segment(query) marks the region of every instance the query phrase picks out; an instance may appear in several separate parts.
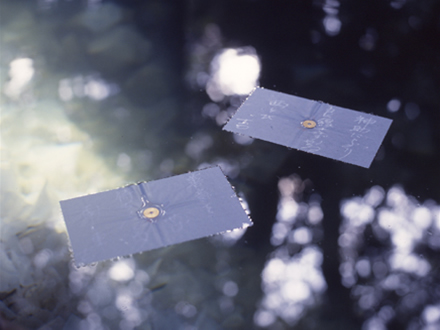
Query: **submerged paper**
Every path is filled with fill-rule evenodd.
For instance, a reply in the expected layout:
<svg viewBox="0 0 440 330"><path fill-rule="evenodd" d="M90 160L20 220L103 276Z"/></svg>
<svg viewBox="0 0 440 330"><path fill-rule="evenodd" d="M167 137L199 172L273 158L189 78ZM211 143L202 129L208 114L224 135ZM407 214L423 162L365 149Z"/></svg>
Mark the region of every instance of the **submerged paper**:
<svg viewBox="0 0 440 330"><path fill-rule="evenodd" d="M282 93L260 88L256 88L241 106L236 113L222 129L235 133L244 135L278 144L363 167L369 168L392 122L390 119L372 115Z"/></svg>
<svg viewBox="0 0 440 330"><path fill-rule="evenodd" d="M132 254L208 236L239 228L250 227L252 223L242 206L233 189L218 166L198 171L150 182L144 182L113 190L67 200L60 202L73 251L75 262L80 265Z"/></svg>

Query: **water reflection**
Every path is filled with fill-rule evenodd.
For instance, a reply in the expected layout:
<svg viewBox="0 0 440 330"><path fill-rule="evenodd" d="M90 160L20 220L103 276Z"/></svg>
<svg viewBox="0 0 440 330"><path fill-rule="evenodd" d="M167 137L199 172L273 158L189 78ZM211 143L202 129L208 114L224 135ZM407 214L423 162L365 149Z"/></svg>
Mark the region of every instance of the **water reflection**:
<svg viewBox="0 0 440 330"><path fill-rule="evenodd" d="M47 126L56 132L59 141L64 144L78 141L75 131L80 130L87 134L86 142L88 147L106 158L106 163L115 172L133 176L135 180L144 179L155 169L159 172L165 149L161 133L172 124L178 115L178 100L180 96L179 75L175 67L177 53L168 51L175 39L158 38L150 32L161 30L160 26L170 20L166 15L158 16L153 23L141 31L133 18L136 14L132 10L112 3L96 1L86 3L75 1L42 1L36 6L6 0L3 10L5 18L2 22L2 68L6 70L10 65L10 79L3 84L2 91L7 99L2 113L17 114L16 108L22 106L21 115L34 122L29 106L36 116L48 116ZM58 125L54 122L62 116L66 124ZM167 138L172 139L173 132L167 131ZM144 162L144 157L148 152L148 162ZM25 137L30 132L22 129ZM163 5L158 5L155 10L159 10Z"/></svg>
<svg viewBox="0 0 440 330"><path fill-rule="evenodd" d="M20 278L21 287L5 296L8 288L1 288L4 305L0 306L2 315L28 328L37 328L43 324L50 327L72 329L121 329L150 328L221 329L231 327L242 327L245 323L243 315L247 315L253 307L254 299L247 300L253 296L251 283L254 279L244 281L247 273L252 274L255 269L244 258L250 257L249 252L234 254L222 246L233 246L229 237L221 245L217 242L213 245L206 241L180 245L177 249L171 248L157 250L147 254L95 264L77 268L72 262L65 262L69 257L64 236L56 235L47 229L41 229L46 237L59 239L50 249L44 249L35 258L36 271L27 261L28 257L16 255L15 259L21 262L21 272L15 273L33 277L26 281ZM35 236L31 236L32 242L36 246ZM246 270L238 270L238 264ZM3 268L2 279L5 273Z"/></svg>
<svg viewBox="0 0 440 330"><path fill-rule="evenodd" d="M249 94L258 84L261 70L261 62L256 50L253 46L237 47L233 48L229 47L225 47L220 29L216 24L207 24L204 29L203 35L191 44L190 54L191 60L190 67L187 74L187 81L194 90L205 90L207 94L212 102L207 103L202 106L202 116L205 118L210 118L216 122L218 126L223 126L241 104L245 96ZM243 144L249 144L251 141L243 141Z"/></svg>
<svg viewBox="0 0 440 330"><path fill-rule="evenodd" d="M113 265L111 267L109 270L108 274L110 278L116 281L120 281L121 282L131 280L134 276L134 262L131 260L122 260L117 262Z"/></svg>
<svg viewBox="0 0 440 330"><path fill-rule="evenodd" d="M341 258L340 272L343 284L351 290L358 312L364 315L370 315L364 324L364 329L385 329L389 326L407 325L418 328L423 324L429 328L436 328L440 325L438 316L439 310L437 305L440 288L435 280L438 276L438 268L435 255L440 246L440 206L430 199L421 204L413 197L406 195L401 187L395 186L386 192L380 186L374 186L362 197L357 197L344 201L341 205L341 212L344 218L340 230L339 242Z"/></svg>
<svg viewBox="0 0 440 330"><path fill-rule="evenodd" d="M202 153L213 145L213 140L211 136L211 135L203 133L199 133L194 135L186 145L185 148L185 153L190 157L196 160L200 159Z"/></svg>
<svg viewBox="0 0 440 330"><path fill-rule="evenodd" d="M401 101L399 99L395 98L393 98L387 103L387 107L388 111L393 113L399 111L399 110L401 106Z"/></svg>
<svg viewBox="0 0 440 330"><path fill-rule="evenodd" d="M38 9L15 1L6 1L2 9L2 49L1 66L4 72L10 71L9 79L2 77L1 131L2 139L0 200L1 204L0 259L0 328L107 329L111 328L132 329L143 322L156 325L167 321L171 328L179 327L190 314L192 308L177 308L181 314L176 313L174 307L181 301L187 301L199 311L206 281L196 281L192 273L193 268L179 257L174 258L163 273L159 271L162 259L160 252L146 262L142 256L77 269L69 262L72 257L58 201L124 185L133 169L141 169L138 178L148 179L153 167L169 175L175 165L174 158L158 146L158 140L163 140L163 130L173 119L177 111L176 78L164 53L158 52L159 46L138 32L127 10L112 4L91 1L83 6L78 2L40 1ZM170 280L167 273L175 273L181 279L179 286L188 290L170 300L166 289ZM151 306L153 295L163 304L164 315ZM168 319L163 317L167 310L173 311ZM173 133L167 130L165 138L170 139ZM187 292L198 293L196 300ZM75 8L63 11L70 3ZM107 152L113 153L111 157L102 156Z"/></svg>
<svg viewBox="0 0 440 330"><path fill-rule="evenodd" d="M16 99L23 93L26 86L31 80L35 72L33 65L33 60L29 58L17 58L10 62L9 67L9 75L10 79L8 83L5 84L3 92L7 96L13 99Z"/></svg>
<svg viewBox="0 0 440 330"><path fill-rule="evenodd" d="M323 20L323 24L327 35L331 36L335 36L339 34L342 24L338 16L339 10L340 2L336 0L325 0L323 4L323 10L326 14Z"/></svg>
<svg viewBox="0 0 440 330"><path fill-rule="evenodd" d="M231 49L225 49L215 56L211 63L211 76L206 85L206 91L210 98L215 102L222 101L225 96L236 95L248 95L257 84L260 73L260 62L258 57L254 48L250 47L245 48Z"/></svg>
<svg viewBox="0 0 440 330"><path fill-rule="evenodd" d="M110 84L98 76L94 75L88 76L78 76L74 78L70 79L64 79L60 80L59 85L58 91L60 99L65 102L70 101L75 97L88 97L93 100L99 101L104 99L119 92L119 87L115 84Z"/></svg>
<svg viewBox="0 0 440 330"><path fill-rule="evenodd" d="M215 145L224 139L206 131L194 135L193 139L179 139L167 126L179 112L186 118L192 108L217 125L223 125L241 103L242 98L225 94L222 100L180 111L175 96L178 90L171 86L179 78L170 74L167 56L175 53L166 46L158 47L150 35L172 27L161 1L150 1L145 36L130 21L137 13L100 0L76 1L40 0L36 2L45 13L33 11L29 1L6 1L2 1L2 110L0 270L0 328L12 320L33 329L46 325L54 329L113 328L129 329L135 326L174 329L183 327L205 329L244 328L251 323L246 317L253 314L258 292L261 268L252 261L253 252L237 250L234 244L244 232L226 233L212 244L198 243L181 246L166 258L153 254L77 269L68 264L71 257L57 200L117 187L129 181L154 178L188 170L188 157L196 166L203 161L220 164L230 178L239 178L239 170L252 163L265 165L253 178L266 180L278 158L271 148L257 147L263 156L259 159L242 148L231 158L220 151L237 147L230 143ZM418 203L397 187L387 192L375 186L362 198L347 200L341 210L344 219L339 240L342 261L340 270L343 283L351 290L359 317L366 318L364 329L407 328L440 329L440 314L437 254L440 248L440 219L438 204L431 202ZM255 316L255 324L275 328L282 322L294 323L320 302L325 290L320 264L323 253L316 244L320 237L323 214L318 198L304 202L295 189L302 186L291 176L285 183L277 219L271 239L275 252L268 260L263 275L264 297ZM239 59L241 55L264 55L268 65L281 56L282 75L275 72L269 81L287 89L299 89L282 79L286 68L294 66L295 74L309 77L327 66L329 45L321 43L316 20L298 19L292 39L284 37L267 16L262 15L266 23L249 29L258 34L258 49L251 51L224 41L216 24L209 24L200 41L190 45L194 76L189 80L197 92L214 79L213 59L227 51L228 59ZM404 34L396 34L392 28L373 30L368 26L349 24L360 31L354 47L377 52L380 42L387 45L389 54L375 59L382 62L400 50L396 71L383 71L381 77L405 76L404 66L414 79L400 79L421 88L422 101L413 95L411 104L400 97L402 86L393 81L384 85L394 88L386 97L389 112L403 112L402 116L414 126L427 112L426 105L435 103L424 66L431 68L432 61L404 50L415 49L423 55L423 47L401 47L413 44L410 31L433 23L431 17L401 16L407 0L394 0L389 2L395 22L405 23L400 27ZM340 35L343 22L360 16L345 11L343 18L337 1L322 1L324 29L328 35ZM356 98L375 102L374 89L362 94L356 88L362 81L345 85L329 76L307 92L343 90ZM310 52L296 42L302 39L301 25L310 35L316 47ZM404 133L396 133L392 143L398 150L405 147ZM164 151L163 141L183 154L180 158ZM115 153L104 161L93 145ZM427 29L415 39L428 41L433 29ZM419 141L430 128L424 125L413 141ZM337 47L335 56L349 52L350 48ZM252 141L234 137L236 143L246 145ZM315 281L304 276L303 269L314 275ZM136 171L135 180L123 177ZM355 56L353 64L366 60ZM299 58L314 62L305 65Z"/></svg>
<svg viewBox="0 0 440 330"><path fill-rule="evenodd" d="M277 220L273 226L271 239L272 245L277 247L266 264L262 273L262 287L264 294L262 300L254 317L255 324L261 327L274 327L282 321L292 326L313 307L319 304L327 286L321 267L323 255L322 251L317 244L320 238L322 229L320 224L323 218L323 214L319 202L319 196L315 195L311 197L308 203L302 201L302 193L308 183L295 176L279 179L278 188L281 196L278 207Z"/></svg>
<svg viewBox="0 0 440 330"><path fill-rule="evenodd" d="M365 34L360 38L359 42L359 46L363 49L367 51L372 51L374 50L376 46L376 42L378 37L377 32L376 30L372 28L368 28Z"/></svg>

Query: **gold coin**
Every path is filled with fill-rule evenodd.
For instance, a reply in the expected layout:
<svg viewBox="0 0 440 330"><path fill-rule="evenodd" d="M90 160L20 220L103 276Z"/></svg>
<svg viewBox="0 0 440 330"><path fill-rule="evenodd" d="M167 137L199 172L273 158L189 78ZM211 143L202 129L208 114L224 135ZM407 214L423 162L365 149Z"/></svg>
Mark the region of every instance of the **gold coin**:
<svg viewBox="0 0 440 330"><path fill-rule="evenodd" d="M302 124L305 128L309 128L310 129L316 127L317 123L315 121L311 120L306 120L302 122Z"/></svg>
<svg viewBox="0 0 440 330"><path fill-rule="evenodd" d="M148 218L150 219L155 218L160 214L160 210L158 208L154 207L147 207L143 212L144 217Z"/></svg>

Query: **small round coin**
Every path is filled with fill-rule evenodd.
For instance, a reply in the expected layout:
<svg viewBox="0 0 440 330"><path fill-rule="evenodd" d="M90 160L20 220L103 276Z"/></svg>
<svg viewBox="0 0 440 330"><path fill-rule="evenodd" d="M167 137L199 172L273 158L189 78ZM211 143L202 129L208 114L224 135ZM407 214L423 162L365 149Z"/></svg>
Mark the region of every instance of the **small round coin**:
<svg viewBox="0 0 440 330"><path fill-rule="evenodd" d="M306 128L310 129L316 127L317 123L315 121L311 120L306 120L302 122L302 125Z"/></svg>
<svg viewBox="0 0 440 330"><path fill-rule="evenodd" d="M158 208L154 207L148 207L142 212L144 217L151 219L155 218L160 214L160 210Z"/></svg>

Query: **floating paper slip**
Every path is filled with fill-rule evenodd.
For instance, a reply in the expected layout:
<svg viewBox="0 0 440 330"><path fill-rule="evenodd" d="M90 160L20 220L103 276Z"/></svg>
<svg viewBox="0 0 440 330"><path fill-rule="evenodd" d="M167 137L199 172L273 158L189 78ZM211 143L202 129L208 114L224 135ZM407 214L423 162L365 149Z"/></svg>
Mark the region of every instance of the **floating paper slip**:
<svg viewBox="0 0 440 330"><path fill-rule="evenodd" d="M155 181L136 184L121 188L60 202L71 244L76 264L80 265L149 250L208 236L239 228L243 228L253 225L242 206L234 191L219 167L214 167Z"/></svg>
<svg viewBox="0 0 440 330"><path fill-rule="evenodd" d="M368 168L373 160L393 120L314 101L261 88L256 88L241 106L236 113L222 129L232 132L271 142L315 154Z"/></svg>

